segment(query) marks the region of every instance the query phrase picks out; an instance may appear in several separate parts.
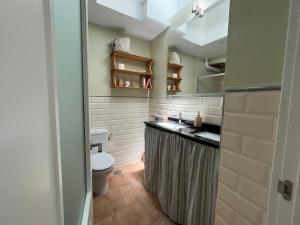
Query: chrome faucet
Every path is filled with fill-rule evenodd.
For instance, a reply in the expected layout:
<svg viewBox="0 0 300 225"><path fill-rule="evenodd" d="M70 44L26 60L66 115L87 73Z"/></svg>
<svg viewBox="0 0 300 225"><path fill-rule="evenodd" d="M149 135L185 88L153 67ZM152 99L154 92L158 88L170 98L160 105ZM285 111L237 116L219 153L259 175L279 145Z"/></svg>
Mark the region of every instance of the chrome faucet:
<svg viewBox="0 0 300 225"><path fill-rule="evenodd" d="M179 123L182 123L182 113L180 111L179 116Z"/></svg>

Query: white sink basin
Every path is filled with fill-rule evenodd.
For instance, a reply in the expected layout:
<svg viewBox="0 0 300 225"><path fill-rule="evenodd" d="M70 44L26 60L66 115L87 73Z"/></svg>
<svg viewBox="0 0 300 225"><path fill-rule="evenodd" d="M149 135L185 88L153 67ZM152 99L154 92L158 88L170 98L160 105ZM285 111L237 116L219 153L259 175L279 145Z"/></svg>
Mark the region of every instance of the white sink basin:
<svg viewBox="0 0 300 225"><path fill-rule="evenodd" d="M158 122L157 124L165 128L176 130L184 128L187 128L188 126L188 125L176 123L170 122Z"/></svg>
<svg viewBox="0 0 300 225"><path fill-rule="evenodd" d="M194 133L194 135L208 139L220 142L220 136L221 135L208 132L197 132L199 133Z"/></svg>

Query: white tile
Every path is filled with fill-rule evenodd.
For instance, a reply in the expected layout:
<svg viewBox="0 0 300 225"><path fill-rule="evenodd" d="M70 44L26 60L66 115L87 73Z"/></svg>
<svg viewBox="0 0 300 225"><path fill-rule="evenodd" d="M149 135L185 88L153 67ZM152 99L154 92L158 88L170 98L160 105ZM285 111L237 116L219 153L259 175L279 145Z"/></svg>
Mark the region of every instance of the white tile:
<svg viewBox="0 0 300 225"><path fill-rule="evenodd" d="M205 115L203 119L205 123L213 124L217 125L221 125L222 121L222 117L221 116Z"/></svg>
<svg viewBox="0 0 300 225"><path fill-rule="evenodd" d="M233 113L229 113L225 112L223 125L225 130L233 132L244 135L260 138L264 140L272 140L274 123L274 118L270 116L253 115L243 114Z"/></svg>
<svg viewBox="0 0 300 225"><path fill-rule="evenodd" d="M226 93L225 96L225 103L224 107L226 112L244 112L246 108L246 93L242 93L235 92L231 93Z"/></svg>
<svg viewBox="0 0 300 225"><path fill-rule="evenodd" d="M230 225L232 224L227 224L222 218L217 215L216 216L215 221L215 225Z"/></svg>
<svg viewBox="0 0 300 225"><path fill-rule="evenodd" d="M237 190L238 185L238 181L239 175L238 173L231 171L233 170L228 169L224 166L220 166L219 175L219 181L226 185L227 186L233 189L233 190Z"/></svg>
<svg viewBox="0 0 300 225"><path fill-rule="evenodd" d="M256 204L266 209L267 207L268 202L268 198L269 190L261 185L258 184L252 181L241 176L239 179L238 191L241 195L242 196Z"/></svg>
<svg viewBox="0 0 300 225"><path fill-rule="evenodd" d="M263 217L263 209L257 206L241 196L225 186L221 184L219 186L218 197L237 212L248 220L254 225L260 225Z"/></svg>
<svg viewBox="0 0 300 225"><path fill-rule="evenodd" d="M218 106L210 106L209 110L209 114L212 115L222 116L222 107Z"/></svg>
<svg viewBox="0 0 300 225"><path fill-rule="evenodd" d="M273 158L274 148L274 143L269 141L265 141L258 139L247 137L244 138L243 150L244 154L250 157L259 161L267 163L270 165L272 164Z"/></svg>
<svg viewBox="0 0 300 225"><path fill-rule="evenodd" d="M219 97L204 97L203 105L204 103L204 105L217 106L221 106L221 98Z"/></svg>
<svg viewBox="0 0 300 225"><path fill-rule="evenodd" d="M261 184L266 186L268 174L268 166L255 160L249 158L232 152L231 151L227 151L224 149L222 149L221 165L231 169L236 172L256 181L260 183Z"/></svg>
<svg viewBox="0 0 300 225"><path fill-rule="evenodd" d="M280 99L280 91L266 91L264 92L249 92L247 95L247 109L246 111L250 113L257 113L261 114L266 113L278 114L279 105Z"/></svg>
<svg viewBox="0 0 300 225"><path fill-rule="evenodd" d="M238 214L236 214L234 225L254 225L248 221L244 218ZM263 225L262 223L261 225Z"/></svg>
<svg viewBox="0 0 300 225"><path fill-rule="evenodd" d="M236 133L231 132L227 131L223 131L221 136L222 140L221 143L222 147L223 147L229 150L236 152L241 152L242 150L242 136Z"/></svg>
<svg viewBox="0 0 300 225"><path fill-rule="evenodd" d="M221 217L225 222L229 224L233 224L234 222L234 210L229 206L227 204L220 200L217 200L216 205L216 211L217 215Z"/></svg>

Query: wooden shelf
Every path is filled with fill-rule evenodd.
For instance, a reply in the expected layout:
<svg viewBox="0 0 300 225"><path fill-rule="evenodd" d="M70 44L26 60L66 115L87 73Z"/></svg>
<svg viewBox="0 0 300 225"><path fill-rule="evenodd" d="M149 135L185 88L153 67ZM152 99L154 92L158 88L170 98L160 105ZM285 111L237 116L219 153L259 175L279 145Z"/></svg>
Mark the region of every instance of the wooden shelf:
<svg viewBox="0 0 300 225"><path fill-rule="evenodd" d="M148 58L144 57L129 53L120 51L113 51L112 54L112 56L121 57L121 58L125 58L137 61L148 62L153 62L153 59Z"/></svg>
<svg viewBox="0 0 300 225"><path fill-rule="evenodd" d="M150 90L153 88L149 88L135 87L128 87L122 86L124 87L120 86L114 86L113 88L125 89L129 89L144 90Z"/></svg>
<svg viewBox="0 0 300 225"><path fill-rule="evenodd" d="M152 76L152 74L150 73L135 71L128 70L116 69L112 69L112 72L120 73L128 75L144 76Z"/></svg>
<svg viewBox="0 0 300 225"><path fill-rule="evenodd" d="M153 74L152 69L154 61L153 59L148 58L121 51L113 51L111 54L111 70L112 88L134 89L141 90L151 90L152 88L152 84ZM128 70L117 69L117 64L118 58L124 58L129 60L143 62L145 65L145 71L147 72L143 72ZM128 87L118 86L118 83L120 79L119 75L121 74L135 76L139 78L138 82L142 82L142 79L146 78L146 87Z"/></svg>
<svg viewBox="0 0 300 225"><path fill-rule="evenodd" d="M181 90L177 90L175 91L171 90L167 92L173 93L180 92L181 92Z"/></svg>
<svg viewBox="0 0 300 225"><path fill-rule="evenodd" d="M184 66L181 65L168 63L168 67L171 68L176 69L180 69Z"/></svg>
<svg viewBox="0 0 300 225"><path fill-rule="evenodd" d="M176 91L167 91L171 93L181 92L180 86L181 80L182 82L181 75L181 69L184 67L181 65L168 63L168 68L172 70L177 74L177 78L172 78L174 77L167 76L167 80L169 81L173 81L173 85L170 86L172 86L171 89L175 84L176 88Z"/></svg>
<svg viewBox="0 0 300 225"><path fill-rule="evenodd" d="M180 78L167 77L168 80L179 81L183 80Z"/></svg>

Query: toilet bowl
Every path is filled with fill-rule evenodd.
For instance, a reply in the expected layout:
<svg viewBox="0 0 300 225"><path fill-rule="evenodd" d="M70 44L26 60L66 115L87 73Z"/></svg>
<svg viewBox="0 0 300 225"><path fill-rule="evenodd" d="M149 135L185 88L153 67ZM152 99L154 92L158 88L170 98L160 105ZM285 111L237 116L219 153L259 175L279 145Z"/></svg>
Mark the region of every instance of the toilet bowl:
<svg viewBox="0 0 300 225"><path fill-rule="evenodd" d="M115 163L114 157L107 152L108 148L108 130L101 128L99 129L92 129L91 132L91 160L92 176L93 190L95 194L100 195L107 193L109 190L108 175L113 171L113 167Z"/></svg>
<svg viewBox="0 0 300 225"><path fill-rule="evenodd" d="M109 154L105 152L101 152L101 153L92 154L91 157L92 174L93 190L95 194L100 195L107 193L109 190L108 176L113 170L113 166L115 162L115 159Z"/></svg>

